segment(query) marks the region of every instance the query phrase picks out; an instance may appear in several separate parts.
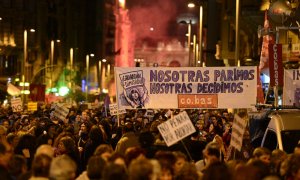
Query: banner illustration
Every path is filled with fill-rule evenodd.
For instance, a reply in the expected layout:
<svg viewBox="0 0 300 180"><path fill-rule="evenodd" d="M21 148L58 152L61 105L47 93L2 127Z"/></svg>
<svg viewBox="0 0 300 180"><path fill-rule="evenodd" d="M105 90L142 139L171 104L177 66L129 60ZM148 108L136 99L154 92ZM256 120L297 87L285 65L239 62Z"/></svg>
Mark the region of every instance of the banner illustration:
<svg viewBox="0 0 300 180"><path fill-rule="evenodd" d="M121 103L124 105L129 105L133 108L141 108L145 107L145 103L147 103L148 93L148 91L144 84L145 80L143 76L143 71L139 70L141 71L134 71L126 73L121 74L119 75L120 79L121 85L123 88L123 92L121 95Z"/></svg>

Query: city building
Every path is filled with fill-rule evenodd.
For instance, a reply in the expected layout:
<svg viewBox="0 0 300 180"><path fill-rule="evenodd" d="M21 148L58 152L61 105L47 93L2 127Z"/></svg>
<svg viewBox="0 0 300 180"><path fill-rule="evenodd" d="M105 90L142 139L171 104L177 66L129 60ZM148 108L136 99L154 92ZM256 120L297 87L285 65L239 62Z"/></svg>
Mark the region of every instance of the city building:
<svg viewBox="0 0 300 180"><path fill-rule="evenodd" d="M100 82L97 73L99 73L98 66L98 61L104 59L108 60L102 66L104 69L109 63L113 63L114 51L114 27L115 23L114 12L115 0L91 0L87 1L75 0L57 0L53 1L43 0L33 0L27 1L21 0L17 1L13 0L4 0L0 2L0 72L1 82L6 83L9 79L14 83L15 80L22 81L22 74L25 74L25 81L34 84L42 84L47 86L47 89L57 87L58 84L67 86L74 85L74 87L81 86L87 78L86 71L86 56L88 55L90 59L89 63L89 86L98 89ZM63 83L57 82L63 78ZM75 82L73 85L70 81Z"/></svg>

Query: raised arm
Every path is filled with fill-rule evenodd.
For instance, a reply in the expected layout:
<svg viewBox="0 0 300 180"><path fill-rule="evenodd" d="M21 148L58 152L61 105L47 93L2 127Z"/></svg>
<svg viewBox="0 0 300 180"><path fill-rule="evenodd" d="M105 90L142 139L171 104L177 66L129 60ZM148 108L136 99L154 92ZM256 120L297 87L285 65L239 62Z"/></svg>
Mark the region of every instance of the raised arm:
<svg viewBox="0 0 300 180"><path fill-rule="evenodd" d="M128 96L126 89L123 90L123 91L125 98L129 104L133 107L136 107L136 105Z"/></svg>

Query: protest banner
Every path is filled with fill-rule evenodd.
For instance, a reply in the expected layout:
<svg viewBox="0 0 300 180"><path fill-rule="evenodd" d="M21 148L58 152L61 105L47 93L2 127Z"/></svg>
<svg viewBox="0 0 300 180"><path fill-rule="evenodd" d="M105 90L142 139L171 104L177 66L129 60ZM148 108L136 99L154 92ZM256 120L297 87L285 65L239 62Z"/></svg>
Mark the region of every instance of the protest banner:
<svg viewBox="0 0 300 180"><path fill-rule="evenodd" d="M232 132L231 137L230 146L232 146L238 150L239 151L241 151L241 149L243 142L243 136L246 128L247 122L247 120L238 116L239 115L235 114L234 119L233 125L232 128Z"/></svg>
<svg viewBox="0 0 300 180"><path fill-rule="evenodd" d="M196 132L195 128L188 115L185 110L183 112L175 116L171 119L167 120L166 122L162 123L158 126L158 129L168 147L174 144L188 136L195 132Z"/></svg>
<svg viewBox="0 0 300 180"><path fill-rule="evenodd" d="M284 72L284 77L283 96L283 105L294 105L298 107L300 107L300 69L288 69L290 70L285 69Z"/></svg>
<svg viewBox="0 0 300 180"><path fill-rule="evenodd" d="M11 99L11 105L13 112L22 112L23 111L23 107L21 98L13 98L15 99Z"/></svg>
<svg viewBox="0 0 300 180"><path fill-rule="evenodd" d="M257 93L257 67L246 66L248 67L178 67L174 68L170 67L143 67L127 68L115 67L116 77L117 102L119 108L130 109L140 108L151 109L157 109L161 108L165 109L212 108L250 108L256 103ZM247 99L247 101L241 101L241 99Z"/></svg>

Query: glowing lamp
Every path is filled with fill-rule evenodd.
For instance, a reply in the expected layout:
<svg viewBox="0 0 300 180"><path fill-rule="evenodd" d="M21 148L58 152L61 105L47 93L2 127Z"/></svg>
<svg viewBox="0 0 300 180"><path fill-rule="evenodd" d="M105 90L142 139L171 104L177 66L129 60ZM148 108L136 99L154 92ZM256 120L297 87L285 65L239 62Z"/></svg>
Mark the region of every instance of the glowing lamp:
<svg viewBox="0 0 300 180"><path fill-rule="evenodd" d="M69 88L68 88L64 86L62 87L60 87L58 91L58 93L60 96L64 96L68 94L69 92Z"/></svg>

